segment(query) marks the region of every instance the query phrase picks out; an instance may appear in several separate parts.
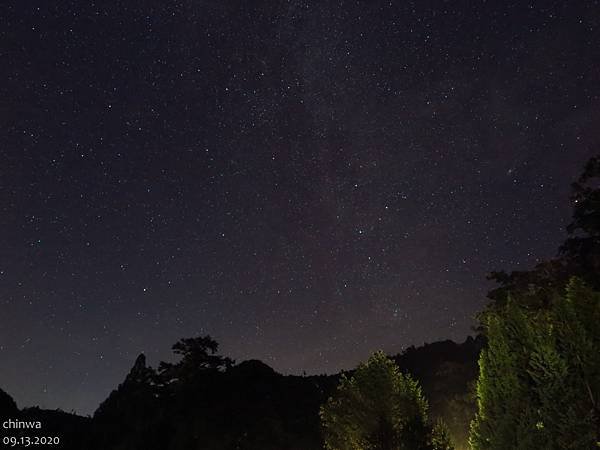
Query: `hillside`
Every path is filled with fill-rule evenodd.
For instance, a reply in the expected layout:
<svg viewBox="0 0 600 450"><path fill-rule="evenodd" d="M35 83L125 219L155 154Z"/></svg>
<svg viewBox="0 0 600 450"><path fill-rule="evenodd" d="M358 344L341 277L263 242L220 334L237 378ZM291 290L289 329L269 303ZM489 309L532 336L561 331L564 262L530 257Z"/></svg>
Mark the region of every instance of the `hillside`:
<svg viewBox="0 0 600 450"><path fill-rule="evenodd" d="M0 409L3 417L24 420L39 420L43 422L45 434L54 433L62 437L63 448L112 449L245 449L267 450L322 449L318 410L337 385L340 375L284 376L258 360L244 361L223 371L205 370L183 383L175 383L171 386L159 386L154 378L155 372L146 365L145 357L140 354L125 380L99 407L92 418L85 418L59 411L28 408L19 411L8 394L0 391ZM431 416L445 420L458 445L464 441L474 406L469 391L477 374L477 358L483 340L469 337L462 345L447 340L409 349L393 358L401 369L412 374L421 384L430 404Z"/></svg>

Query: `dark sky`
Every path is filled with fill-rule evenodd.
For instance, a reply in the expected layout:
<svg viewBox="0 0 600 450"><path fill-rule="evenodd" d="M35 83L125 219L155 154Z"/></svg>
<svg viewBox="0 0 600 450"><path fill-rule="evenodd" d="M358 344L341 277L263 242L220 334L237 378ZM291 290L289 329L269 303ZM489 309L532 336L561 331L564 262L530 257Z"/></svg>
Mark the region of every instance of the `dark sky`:
<svg viewBox="0 0 600 450"><path fill-rule="evenodd" d="M409 345L445 339L463 340L471 331L475 315L486 304L487 271L526 268L555 254L570 216L569 186L600 142L600 6L598 2L452 1L414 2L159 0L96 2L74 1L7 1L0 6L0 362L0 385L22 406L36 404L89 414L124 377L139 352L145 351L153 365L170 356L170 346L180 338L209 333L220 342L222 352L239 360L257 357L283 373L323 373L351 367L378 348L394 354Z"/></svg>

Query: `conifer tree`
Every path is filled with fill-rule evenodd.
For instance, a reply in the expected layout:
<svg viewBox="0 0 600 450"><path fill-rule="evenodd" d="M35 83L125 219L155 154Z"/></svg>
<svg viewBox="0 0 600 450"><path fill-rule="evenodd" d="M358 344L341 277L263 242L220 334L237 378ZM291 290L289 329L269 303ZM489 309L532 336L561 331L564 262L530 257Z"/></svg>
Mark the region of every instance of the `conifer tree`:
<svg viewBox="0 0 600 450"><path fill-rule="evenodd" d="M593 291L579 279L573 278L568 285L565 297L555 297L547 309L535 310L509 301L505 307L488 311L484 316L483 324L488 338L488 347L480 355L480 373L478 383L478 412L472 424L470 442L474 450L518 449L585 450L597 447L600 440L600 418L598 406L600 391L600 329L600 293Z"/></svg>

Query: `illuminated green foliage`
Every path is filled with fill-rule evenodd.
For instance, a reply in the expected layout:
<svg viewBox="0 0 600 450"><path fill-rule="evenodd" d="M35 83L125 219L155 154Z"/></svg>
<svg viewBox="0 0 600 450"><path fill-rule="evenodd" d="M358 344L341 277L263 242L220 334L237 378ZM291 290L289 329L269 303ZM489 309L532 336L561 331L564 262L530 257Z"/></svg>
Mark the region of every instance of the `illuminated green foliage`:
<svg viewBox="0 0 600 450"><path fill-rule="evenodd" d="M505 306L486 313L483 317L483 323L488 339L488 348L483 351L480 358L480 373L477 390L478 398L478 412L471 428L470 444L474 450L526 449L592 449L600 437L600 416L598 406L600 391L600 303L600 293L593 291L576 277L568 284L565 297L555 297L546 309L528 309L509 300Z"/></svg>
<svg viewBox="0 0 600 450"><path fill-rule="evenodd" d="M444 450L451 449L445 430L441 427L432 427L427 418L428 405L417 382L407 375L403 375L394 363L381 352L376 352L367 362L359 366L352 377L343 376L336 392L321 409L321 418L325 435L325 445L328 450Z"/></svg>

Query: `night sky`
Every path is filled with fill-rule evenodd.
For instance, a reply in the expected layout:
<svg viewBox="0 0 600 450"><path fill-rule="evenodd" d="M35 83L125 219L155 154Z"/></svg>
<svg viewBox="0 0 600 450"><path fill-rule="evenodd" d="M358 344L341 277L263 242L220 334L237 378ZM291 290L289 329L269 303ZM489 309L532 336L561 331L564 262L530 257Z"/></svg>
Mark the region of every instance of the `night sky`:
<svg viewBox="0 0 600 450"><path fill-rule="evenodd" d="M73 1L7 1L0 6L0 298L0 386L24 406L36 404L88 414L120 383L142 350L152 365L171 356L170 346L180 338L210 333L221 345L221 351L237 360L259 358L282 373L328 373L352 367L378 348L394 354L409 346L448 338L460 341L473 332L474 315L485 306L489 270L525 269L555 254L570 218L569 187L589 157L598 152L600 137L600 2L416 2L157 0L95 2Z"/></svg>

